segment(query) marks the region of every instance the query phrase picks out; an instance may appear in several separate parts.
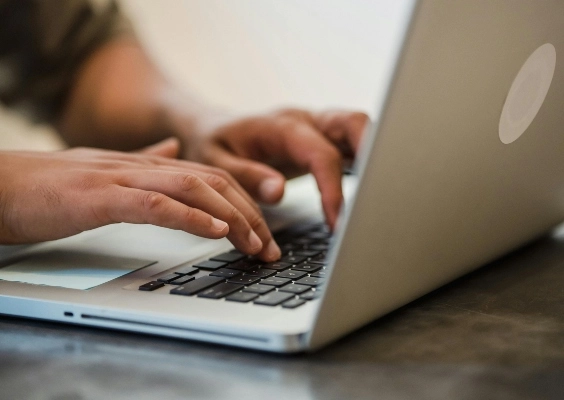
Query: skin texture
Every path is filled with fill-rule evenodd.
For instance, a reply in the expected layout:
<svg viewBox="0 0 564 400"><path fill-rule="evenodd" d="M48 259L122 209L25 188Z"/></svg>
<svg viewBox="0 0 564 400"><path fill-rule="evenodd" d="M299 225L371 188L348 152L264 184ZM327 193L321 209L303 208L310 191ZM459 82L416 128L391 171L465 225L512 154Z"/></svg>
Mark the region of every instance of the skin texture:
<svg viewBox="0 0 564 400"><path fill-rule="evenodd" d="M60 238L108 224L122 222L151 224L184 231L208 238L220 238L226 236L240 249L250 254L258 254L266 260L276 260L280 254L257 206L231 176L224 171L196 163L164 157L175 155L178 150L178 140L171 139L147 149L140 154L131 154L95 149L79 148L53 153L13 152L1 155L4 162L0 168L0 180L7 183L2 193L2 224L0 228L0 240L9 243L33 242Z"/></svg>
<svg viewBox="0 0 564 400"><path fill-rule="evenodd" d="M353 158L368 120L365 114L345 111L312 112L294 109L285 109L254 116L236 117L205 105L187 94L178 92L156 69L135 40L125 37L111 41L93 53L78 71L57 127L65 140L72 146L85 146L118 150L114 151L80 148L51 153L15 152L0 152L0 243L27 243L60 238L108 224L122 222L154 224L210 238L226 237L240 250L269 262L280 257L280 253L255 202L276 203L283 197L285 179L308 172L314 175L322 195L323 208L329 225L334 226L342 202L341 171L344 159ZM150 146L139 152L130 152L144 146Z"/></svg>
<svg viewBox="0 0 564 400"><path fill-rule="evenodd" d="M323 207L328 224L334 228L343 197L341 182L343 160L353 158L358 148L367 119L366 114L340 111L329 111L317 113L294 109L285 109L261 115L223 121L203 135L194 137L186 148L185 158L194 160L219 167L229 171L254 198L265 203L277 203L283 196L285 179L309 172L313 173L322 196ZM178 131L182 132L182 123Z"/></svg>

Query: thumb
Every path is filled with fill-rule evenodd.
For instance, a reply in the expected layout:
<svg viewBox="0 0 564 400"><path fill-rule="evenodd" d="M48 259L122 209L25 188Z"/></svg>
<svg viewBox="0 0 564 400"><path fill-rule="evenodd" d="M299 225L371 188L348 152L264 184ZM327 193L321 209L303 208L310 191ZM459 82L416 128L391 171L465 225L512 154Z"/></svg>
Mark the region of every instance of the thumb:
<svg viewBox="0 0 564 400"><path fill-rule="evenodd" d="M170 137L155 144L151 145L139 150L140 153L148 155L154 155L169 158L177 158L179 153L180 147L180 143L178 139L174 137Z"/></svg>
<svg viewBox="0 0 564 400"><path fill-rule="evenodd" d="M284 193L285 177L278 171L262 163L244 158L239 157L223 149L216 148L212 156L213 164L229 172L253 198L259 201L270 204L279 202L282 198Z"/></svg>

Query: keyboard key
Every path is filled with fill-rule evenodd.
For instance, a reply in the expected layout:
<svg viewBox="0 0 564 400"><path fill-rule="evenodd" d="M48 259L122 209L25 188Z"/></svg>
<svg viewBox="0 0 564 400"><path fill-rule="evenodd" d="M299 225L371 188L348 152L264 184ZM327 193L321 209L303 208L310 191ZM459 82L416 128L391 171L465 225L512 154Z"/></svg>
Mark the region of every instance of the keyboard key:
<svg viewBox="0 0 564 400"><path fill-rule="evenodd" d="M289 255L282 257L279 262L283 262L293 264L298 264L306 260L307 257L290 255Z"/></svg>
<svg viewBox="0 0 564 400"><path fill-rule="evenodd" d="M256 276L262 278L266 278L276 274L276 271L270 269L262 268L256 268L251 270L245 271L245 275L254 276Z"/></svg>
<svg viewBox="0 0 564 400"><path fill-rule="evenodd" d="M260 277L243 275L239 275L239 276L232 278L229 279L228 282L236 284L246 285L250 285L257 282L261 279Z"/></svg>
<svg viewBox="0 0 564 400"><path fill-rule="evenodd" d="M288 252L298 250L302 248L302 246L297 244L289 243L287 243L280 246L281 250L284 253L282 254L287 254Z"/></svg>
<svg viewBox="0 0 564 400"><path fill-rule="evenodd" d="M180 295L190 296L215 285L221 282L225 282L223 278L219 277L204 276L188 283L180 286L171 290L170 293Z"/></svg>
<svg viewBox="0 0 564 400"><path fill-rule="evenodd" d="M260 294L265 294L275 289L273 286L266 285L258 283L257 283L243 289L244 293L245 292Z"/></svg>
<svg viewBox="0 0 564 400"><path fill-rule="evenodd" d="M198 268L188 267L184 267L183 269L171 271L174 273L180 275L193 275L198 273L199 271L199 269Z"/></svg>
<svg viewBox="0 0 564 400"><path fill-rule="evenodd" d="M284 292L288 292L296 294L301 294L311 289L311 287L306 285L294 284L290 284L280 288L279 290Z"/></svg>
<svg viewBox="0 0 564 400"><path fill-rule="evenodd" d="M286 230L288 234L293 234L294 237L305 234L312 231L319 231L324 229L323 224L319 222L314 222L316 223L301 223L297 225L292 226Z"/></svg>
<svg viewBox="0 0 564 400"><path fill-rule="evenodd" d="M317 291L309 291L300 295L299 298L307 301L319 298L321 296L321 292Z"/></svg>
<svg viewBox="0 0 564 400"><path fill-rule="evenodd" d="M187 275L183 275L179 276L179 278L174 280L168 283L175 285L182 285L191 281L195 279L195 277Z"/></svg>
<svg viewBox="0 0 564 400"><path fill-rule="evenodd" d="M222 277L226 279L232 278L241 274L242 273L241 271L227 268L222 268L220 269L215 271L210 274L210 276Z"/></svg>
<svg viewBox="0 0 564 400"><path fill-rule="evenodd" d="M321 269L322 267L322 265L316 264L310 264L306 262L307 263L300 264L292 268L295 270L301 271L310 272L310 273L315 272Z"/></svg>
<svg viewBox="0 0 564 400"><path fill-rule="evenodd" d="M315 250L322 251L326 251L329 249L329 245L327 244L316 243L308 246L308 250Z"/></svg>
<svg viewBox="0 0 564 400"><path fill-rule="evenodd" d="M198 296L199 297L214 299L218 299L224 297L237 291L243 288L244 286L230 283L221 283L199 293Z"/></svg>
<svg viewBox="0 0 564 400"><path fill-rule="evenodd" d="M181 275L191 275L196 274L199 270L188 263L186 263L180 265L176 267L175 268L172 272Z"/></svg>
<svg viewBox="0 0 564 400"><path fill-rule="evenodd" d="M164 286L164 282L152 281L139 286L139 290L142 291L151 291L155 290Z"/></svg>
<svg viewBox="0 0 564 400"><path fill-rule="evenodd" d="M313 250L307 249L309 250L300 250L292 252L292 255L297 256L301 256L309 258L310 257L314 257L320 254L322 252L320 251Z"/></svg>
<svg viewBox="0 0 564 400"><path fill-rule="evenodd" d="M316 240L306 237L302 237L300 238L294 239L293 238L292 243L300 245L308 245L314 242Z"/></svg>
<svg viewBox="0 0 564 400"><path fill-rule="evenodd" d="M215 261L219 261L229 263L233 263L242 259L246 256L238 252L227 252L218 255L211 258L211 260Z"/></svg>
<svg viewBox="0 0 564 400"><path fill-rule="evenodd" d="M290 269L290 270L283 271L277 274L276 277L280 278L284 278L288 279L297 280L307 275L307 272L292 270L294 269Z"/></svg>
<svg viewBox="0 0 564 400"><path fill-rule="evenodd" d="M322 240L331 238L331 236L332 236L330 232L311 232L307 234L306 233L306 237L316 240Z"/></svg>
<svg viewBox="0 0 564 400"><path fill-rule="evenodd" d="M226 262L218 261L206 260L208 261L203 261L198 263L194 265L194 267L206 270L216 270L220 268L224 267L228 264Z"/></svg>
<svg viewBox="0 0 564 400"><path fill-rule="evenodd" d="M285 285L291 282L291 280L289 279L275 277L271 277L261 281L261 284L274 286L276 287L280 287Z"/></svg>
<svg viewBox="0 0 564 400"><path fill-rule="evenodd" d="M253 269L261 265L260 263L254 260L245 259L237 262L233 263L228 266L231 269L236 269L242 271L252 270Z"/></svg>
<svg viewBox="0 0 564 400"><path fill-rule="evenodd" d="M269 269L279 271L285 270L291 267L292 265L291 263L279 262L273 262L271 263L265 264L263 267L267 269Z"/></svg>
<svg viewBox="0 0 564 400"><path fill-rule="evenodd" d="M313 286L317 286L322 284L323 282L324 284L324 279L321 278L305 277L296 282L296 283L304 285Z"/></svg>
<svg viewBox="0 0 564 400"><path fill-rule="evenodd" d="M291 293L287 293L275 291L262 296L253 302L254 304L271 306L275 306L290 299L294 297L295 295Z"/></svg>
<svg viewBox="0 0 564 400"><path fill-rule="evenodd" d="M315 273L311 274L311 277L318 278L325 278L327 275L327 271L325 270L320 270Z"/></svg>
<svg viewBox="0 0 564 400"><path fill-rule="evenodd" d="M307 262L312 263L318 264L325 265L327 261L326 258L326 254L321 254L312 258Z"/></svg>
<svg viewBox="0 0 564 400"><path fill-rule="evenodd" d="M292 309L300 306L306 303L306 301L302 299L298 298L294 298L287 301L282 304L282 307Z"/></svg>
<svg viewBox="0 0 564 400"><path fill-rule="evenodd" d="M181 277L182 276L173 273L172 274L168 274L164 276L158 278L157 281L167 283L169 283Z"/></svg>
<svg viewBox="0 0 564 400"><path fill-rule="evenodd" d="M245 303L256 299L258 296L258 294L247 292L238 292L226 297L226 301L245 302Z"/></svg>

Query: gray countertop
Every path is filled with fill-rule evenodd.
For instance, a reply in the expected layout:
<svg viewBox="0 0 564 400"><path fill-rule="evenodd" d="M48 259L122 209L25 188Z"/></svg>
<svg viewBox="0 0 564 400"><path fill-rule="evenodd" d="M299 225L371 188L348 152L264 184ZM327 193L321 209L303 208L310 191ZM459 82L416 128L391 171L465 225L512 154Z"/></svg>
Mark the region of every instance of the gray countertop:
<svg viewBox="0 0 564 400"><path fill-rule="evenodd" d="M317 353L282 356L171 339L5 317L0 317L0 399L48 399L52 400L121 399L321 399L564 399L564 238L551 237L543 239L448 285L352 334Z"/></svg>

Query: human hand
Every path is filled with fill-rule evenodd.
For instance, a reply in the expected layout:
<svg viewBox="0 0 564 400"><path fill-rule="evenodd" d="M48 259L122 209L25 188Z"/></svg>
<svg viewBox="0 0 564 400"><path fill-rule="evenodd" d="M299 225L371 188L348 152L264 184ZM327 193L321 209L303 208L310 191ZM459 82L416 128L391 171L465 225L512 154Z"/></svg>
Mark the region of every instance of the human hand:
<svg viewBox="0 0 564 400"><path fill-rule="evenodd" d="M283 197L285 178L311 172L315 178L321 194L323 208L328 224L334 228L343 197L341 184L343 159L353 158L357 151L362 134L369 120L366 114L357 112L329 111L316 113L293 109L285 109L268 114L240 119L214 122L203 125L203 133L190 136L185 132L184 137L189 137L184 156L188 159L216 166L226 170L257 200L267 203L276 203ZM177 124L176 131L183 135L182 126Z"/></svg>
<svg viewBox="0 0 564 400"><path fill-rule="evenodd" d="M279 259L280 252L256 204L231 175L220 169L171 158L178 154L178 140L172 138L149 148L140 154L80 148L50 153L24 152L0 152L0 244L30 243L61 238L101 226L119 222L151 224L184 231L200 236L216 239L226 236L240 250L248 254L256 254L266 262Z"/></svg>

